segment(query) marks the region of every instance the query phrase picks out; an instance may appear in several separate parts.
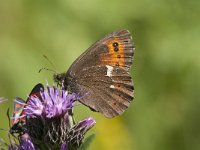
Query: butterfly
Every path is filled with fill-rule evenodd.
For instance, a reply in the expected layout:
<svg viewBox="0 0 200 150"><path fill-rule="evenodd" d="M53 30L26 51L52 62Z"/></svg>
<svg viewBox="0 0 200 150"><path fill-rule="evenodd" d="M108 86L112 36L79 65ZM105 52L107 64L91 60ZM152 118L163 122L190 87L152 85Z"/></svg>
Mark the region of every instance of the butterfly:
<svg viewBox="0 0 200 150"><path fill-rule="evenodd" d="M26 101L18 97L17 96L14 100L14 108L11 120L12 126L10 130L10 132L11 134L16 133L23 133L25 130L24 126L26 122L26 115L24 109L25 108L27 103L30 99L31 96L36 96L40 98L41 97L40 92L45 89L44 88L42 84L40 83L36 85L34 86L36 87L34 87L29 95L29 96Z"/></svg>
<svg viewBox="0 0 200 150"><path fill-rule="evenodd" d="M66 73L56 74L55 73L53 77L55 82L56 82L60 85L64 85L64 89L74 93L78 93L82 97L80 100L81 103L89 107L91 110L102 113L106 118L112 118L121 114L128 108L130 104L134 97L134 87L132 79L129 73L130 68L133 62L134 48L132 40L131 33L127 30L120 30L109 34L96 42L77 58L71 66Z"/></svg>

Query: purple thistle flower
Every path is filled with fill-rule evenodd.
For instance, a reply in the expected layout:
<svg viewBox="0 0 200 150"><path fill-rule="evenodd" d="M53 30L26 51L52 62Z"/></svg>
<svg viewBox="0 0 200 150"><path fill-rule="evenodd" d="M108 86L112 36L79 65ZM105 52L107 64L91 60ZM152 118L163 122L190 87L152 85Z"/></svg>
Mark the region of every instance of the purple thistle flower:
<svg viewBox="0 0 200 150"><path fill-rule="evenodd" d="M42 87L41 90L33 89L30 95L27 100L23 102L23 107L18 117L24 118L18 122L14 123L10 130L10 134L13 136L9 136L10 141L9 145L4 142L0 142L4 144L10 150L72 150L76 150L82 143L85 134L89 129L93 127L96 122L92 117L88 117L76 124L73 118L72 110L74 106L74 102L80 99L78 95L74 93L68 93L67 91L61 90L54 86L52 87L47 86L46 91L40 83L34 87ZM0 98L0 103L5 100L2 98ZM13 135L18 134L18 138ZM18 111L14 110L14 114ZM15 102L21 102L20 100Z"/></svg>
<svg viewBox="0 0 200 150"><path fill-rule="evenodd" d="M41 98L37 96L34 95L29 97L29 102L28 100L27 105L25 108L26 116L40 116L46 118L50 118L63 116L68 113L69 110L73 108L73 103L79 99L78 95L74 94L75 93L70 94L66 91L62 90L60 90L54 86L51 89L48 85L47 87L47 91L41 91Z"/></svg>
<svg viewBox="0 0 200 150"><path fill-rule="evenodd" d="M81 121L69 130L68 134L68 138L67 141L70 141L70 144L75 147L79 147L81 145L82 139L83 139L85 134L89 129L93 127L95 123L96 123L94 119L90 117L89 117L85 118L85 119Z"/></svg>
<svg viewBox="0 0 200 150"><path fill-rule="evenodd" d="M79 96L74 93L68 93L68 91L61 90L54 86L52 87L47 86L47 90L41 90L40 96L36 95L30 95L29 100L24 108L26 119L26 125L25 123L26 132L30 137L35 146L39 149L58 149L67 150L71 147L74 149L78 148L81 144L85 134L89 129L93 127L96 122L93 118L89 117L83 120L76 124L74 122L72 110L75 101L79 100ZM26 143L28 142L23 142Z"/></svg>

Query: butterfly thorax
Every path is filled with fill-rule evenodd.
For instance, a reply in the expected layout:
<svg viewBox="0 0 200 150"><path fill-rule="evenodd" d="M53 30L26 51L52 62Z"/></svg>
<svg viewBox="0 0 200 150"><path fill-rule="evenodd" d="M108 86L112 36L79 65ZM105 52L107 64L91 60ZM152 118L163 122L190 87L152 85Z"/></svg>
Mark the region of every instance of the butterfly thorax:
<svg viewBox="0 0 200 150"><path fill-rule="evenodd" d="M71 75L67 73L68 74L64 73L59 73L61 74L54 74L54 78L53 76L55 82L59 85L65 88L63 89L65 90L69 90L67 91L71 92L73 91L72 87L73 88L72 84L73 86L75 84L75 80L72 76L71 78ZM71 86L69 86L70 84Z"/></svg>

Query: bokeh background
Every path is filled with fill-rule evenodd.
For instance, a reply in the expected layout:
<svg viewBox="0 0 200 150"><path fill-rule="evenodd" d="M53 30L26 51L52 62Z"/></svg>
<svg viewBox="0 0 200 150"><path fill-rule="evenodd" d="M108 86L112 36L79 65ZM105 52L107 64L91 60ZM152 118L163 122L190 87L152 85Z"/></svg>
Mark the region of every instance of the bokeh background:
<svg viewBox="0 0 200 150"><path fill-rule="evenodd" d="M88 109L82 106L75 107L77 121L87 116L92 116L96 119L97 123L90 133L95 133L96 137L90 146L90 150L182 150L200 150L200 40L200 21L199 17L200 11L200 1L194 0L111 0L20 0L8 0L4 1L0 1L0 95L10 100L0 105L0 127L8 129L8 120L6 116L6 111L8 107L12 108L14 97L18 96L25 99L35 84L39 82L44 83L48 80L49 84L53 84L52 77L53 73L48 71L38 72L39 69L44 67L53 68L47 60L42 57L45 55L55 64L56 71L60 72L64 72L77 57L94 42L109 33L118 29L127 28L132 34L136 49L135 53L134 64L131 71L135 85L135 98L129 109L121 116L114 119L106 119L102 115L92 112ZM0 136L5 139L8 135L1 130Z"/></svg>

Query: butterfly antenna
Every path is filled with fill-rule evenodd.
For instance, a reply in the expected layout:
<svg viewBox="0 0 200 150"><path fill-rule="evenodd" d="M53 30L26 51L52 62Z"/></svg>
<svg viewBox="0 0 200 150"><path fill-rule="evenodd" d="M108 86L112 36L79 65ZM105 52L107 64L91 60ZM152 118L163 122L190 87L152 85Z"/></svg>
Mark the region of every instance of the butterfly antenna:
<svg viewBox="0 0 200 150"><path fill-rule="evenodd" d="M39 69L38 73L39 73L43 70L51 71L52 72L57 73L55 70L47 68L43 68Z"/></svg>
<svg viewBox="0 0 200 150"><path fill-rule="evenodd" d="M38 73L39 71L39 74L42 70L46 70L56 73L58 72L54 70L57 70L55 69L56 67L55 66L46 55L43 55L44 58L50 63L53 68L54 69L44 68L39 69Z"/></svg>
<svg viewBox="0 0 200 150"><path fill-rule="evenodd" d="M53 64L51 60L50 62L50 59L45 55L42 56L51 64L55 71L56 69L56 68L54 64Z"/></svg>

